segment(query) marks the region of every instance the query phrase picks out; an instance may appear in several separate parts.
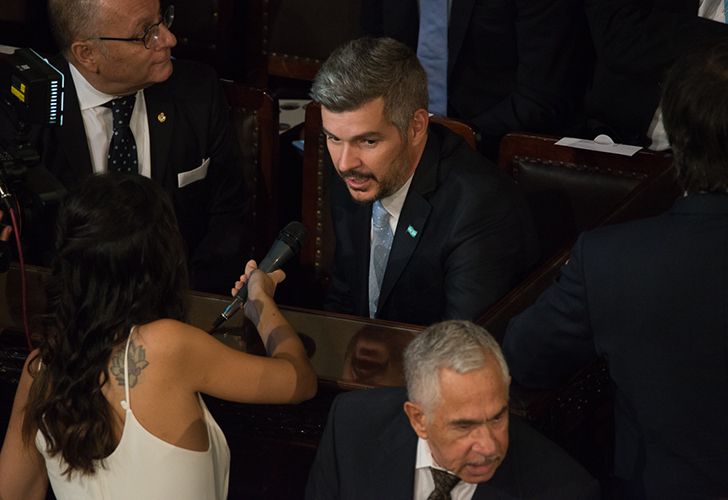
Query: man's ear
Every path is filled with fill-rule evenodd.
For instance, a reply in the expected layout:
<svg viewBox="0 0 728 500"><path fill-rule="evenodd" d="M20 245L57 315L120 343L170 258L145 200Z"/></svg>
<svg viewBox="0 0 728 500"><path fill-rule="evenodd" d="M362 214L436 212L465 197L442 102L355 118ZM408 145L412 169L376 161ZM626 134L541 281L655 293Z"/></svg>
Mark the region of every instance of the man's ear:
<svg viewBox="0 0 728 500"><path fill-rule="evenodd" d="M76 41L71 44L69 51L73 62L75 62L80 68L93 73L97 73L98 64L97 60L99 56L99 51L93 44L88 41Z"/></svg>
<svg viewBox="0 0 728 500"><path fill-rule="evenodd" d="M418 405L410 401L406 401L404 404L404 410L409 420L411 426L418 436L423 439L427 439L428 437L426 422L427 419L425 411Z"/></svg>
<svg viewBox="0 0 728 500"><path fill-rule="evenodd" d="M417 145L426 140L429 121L429 113L424 109L421 108L416 110L411 121L410 133L412 134L411 141L413 144Z"/></svg>

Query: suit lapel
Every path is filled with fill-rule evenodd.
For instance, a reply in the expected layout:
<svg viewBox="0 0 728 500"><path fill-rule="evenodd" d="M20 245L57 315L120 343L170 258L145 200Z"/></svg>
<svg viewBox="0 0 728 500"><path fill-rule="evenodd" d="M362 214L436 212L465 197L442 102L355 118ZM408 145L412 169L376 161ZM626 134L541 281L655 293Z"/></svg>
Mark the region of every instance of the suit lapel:
<svg viewBox="0 0 728 500"><path fill-rule="evenodd" d="M471 15L475 0L460 0L452 2L448 32L448 76L452 73L453 68L469 26Z"/></svg>
<svg viewBox="0 0 728 500"><path fill-rule="evenodd" d="M431 205L418 192L412 192L412 187L404 205L397 227L380 292L379 305L378 310L381 310L410 259L421 239L421 234L431 210Z"/></svg>
<svg viewBox="0 0 728 500"><path fill-rule="evenodd" d="M417 438L409 423L402 409L401 416L388 425L379 436L379 450L381 450L381 459L376 461L371 467L369 477L380 487L371 490L387 491L387 497L400 499L413 498L414 492L414 477L416 460Z"/></svg>
<svg viewBox="0 0 728 500"><path fill-rule="evenodd" d="M359 298L355 305L358 315L369 317L369 305L368 300L369 294L368 287L370 250L371 246L370 238L371 228L371 217L372 209L371 204L364 205L358 204L352 201L354 205L353 222L351 229L352 233L352 239L355 249L367 249L362 252L355 252L358 260L354 263L354 271L357 275L356 283L358 284L357 290L352 290L353 296ZM350 196L347 190L347 196Z"/></svg>
<svg viewBox="0 0 728 500"><path fill-rule="evenodd" d="M147 111L147 116L150 138L151 175L153 179L164 185L164 181L167 174L170 152L172 144L172 137L176 116L172 93L167 82L163 82L152 86L144 90L144 94Z"/></svg>
<svg viewBox="0 0 728 500"><path fill-rule="evenodd" d="M400 215L380 292L379 305L378 310L382 310L390 294L416 249L419 243L432 207L426 197L437 188L437 172L439 160L437 153L439 149L437 138L429 134L423 155L413 177L412 182Z"/></svg>
<svg viewBox="0 0 728 500"><path fill-rule="evenodd" d="M64 60L56 65L64 75L65 88L64 93L64 113L62 126L57 127L58 143L66 158L68 171L60 174L61 180L68 179L81 179L91 174L93 170L78 98L73 80L70 73L69 63Z"/></svg>

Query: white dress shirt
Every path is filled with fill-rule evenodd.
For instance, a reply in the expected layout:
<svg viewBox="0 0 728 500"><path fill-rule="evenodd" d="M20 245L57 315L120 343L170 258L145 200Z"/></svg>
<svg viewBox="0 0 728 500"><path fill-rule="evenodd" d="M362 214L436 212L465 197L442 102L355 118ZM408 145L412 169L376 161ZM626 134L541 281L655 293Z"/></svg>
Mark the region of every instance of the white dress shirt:
<svg viewBox="0 0 728 500"><path fill-rule="evenodd" d="M109 95L94 88L73 65L69 63L70 70L77 95L91 159L92 168L95 173L107 172L107 156L113 130L112 110L102 105L119 96ZM143 89L136 92L136 98L130 121L130 127L134 136L137 149L140 174L146 177L151 177L151 161L149 129Z"/></svg>
<svg viewBox="0 0 728 500"><path fill-rule="evenodd" d="M396 232L396 229L403 205L406 199L408 191L412 181L414 173L397 192L385 198L381 199L382 206L390 214L389 223L393 236Z"/></svg>
<svg viewBox="0 0 728 500"><path fill-rule="evenodd" d="M430 468L433 467L442 470L446 470L436 464L433 458L427 441L420 438L418 439L415 469L414 500L426 500L435 488L434 480ZM451 493L451 500L471 500L478 485L461 481L455 485Z"/></svg>

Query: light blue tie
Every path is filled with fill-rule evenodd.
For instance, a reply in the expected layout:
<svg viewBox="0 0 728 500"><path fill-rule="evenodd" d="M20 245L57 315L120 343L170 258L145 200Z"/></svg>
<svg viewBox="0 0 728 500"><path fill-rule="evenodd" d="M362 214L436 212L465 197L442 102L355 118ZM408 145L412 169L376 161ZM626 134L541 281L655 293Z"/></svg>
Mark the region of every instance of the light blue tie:
<svg viewBox="0 0 728 500"><path fill-rule="evenodd" d="M434 114L447 116L447 81L448 59L448 0L420 0L420 16L417 55L427 74L429 97L429 111Z"/></svg>
<svg viewBox="0 0 728 500"><path fill-rule="evenodd" d="M382 280L387 266L388 258L393 239L393 234L389 222L390 215L382 205L380 200L376 200L372 207L372 235L370 251L369 284L369 309L370 317L374 318L376 315Z"/></svg>

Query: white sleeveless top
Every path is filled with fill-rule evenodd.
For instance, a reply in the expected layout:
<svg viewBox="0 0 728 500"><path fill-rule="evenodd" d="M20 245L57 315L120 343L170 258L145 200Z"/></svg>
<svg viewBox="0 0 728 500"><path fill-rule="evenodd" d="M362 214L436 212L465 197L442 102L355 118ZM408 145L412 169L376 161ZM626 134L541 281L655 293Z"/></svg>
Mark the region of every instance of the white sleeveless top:
<svg viewBox="0 0 728 500"><path fill-rule="evenodd" d="M125 400L120 403L127 412L122 435L118 446L104 461L99 463L93 475L81 474L75 471L70 479L62 474L66 464L59 453L53 458L46 453L47 443L39 430L36 437L36 446L44 457L48 475L54 494L58 500L144 500L226 500L228 490L230 454L224 434L209 412L201 396L199 398L208 432L209 447L207 451L195 451L177 447L151 434L135 418L130 403L127 360L129 344L134 329L133 327L126 345L124 364L125 388Z"/></svg>

